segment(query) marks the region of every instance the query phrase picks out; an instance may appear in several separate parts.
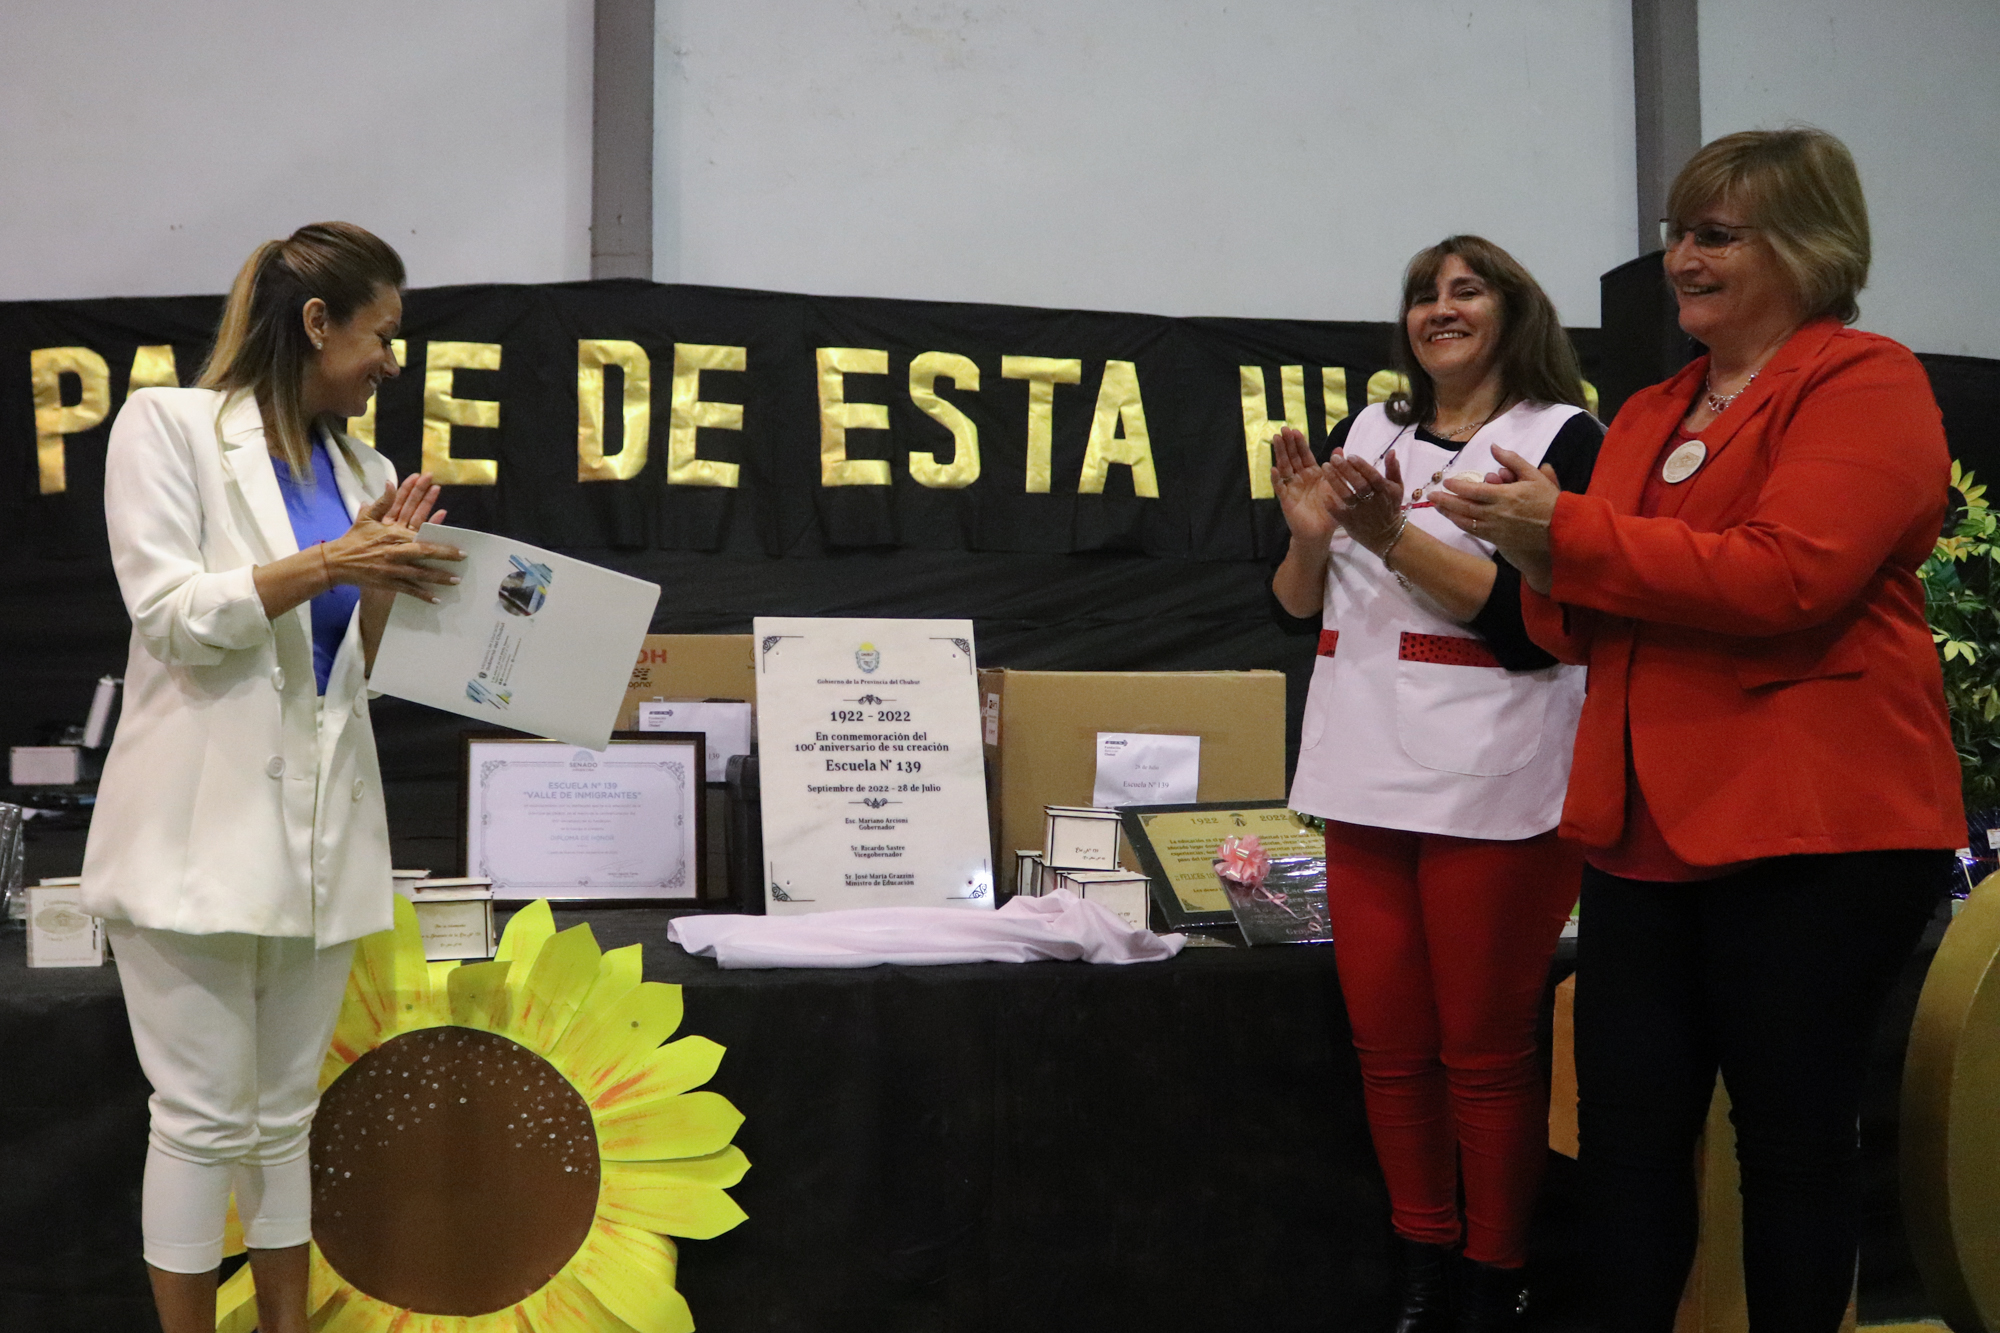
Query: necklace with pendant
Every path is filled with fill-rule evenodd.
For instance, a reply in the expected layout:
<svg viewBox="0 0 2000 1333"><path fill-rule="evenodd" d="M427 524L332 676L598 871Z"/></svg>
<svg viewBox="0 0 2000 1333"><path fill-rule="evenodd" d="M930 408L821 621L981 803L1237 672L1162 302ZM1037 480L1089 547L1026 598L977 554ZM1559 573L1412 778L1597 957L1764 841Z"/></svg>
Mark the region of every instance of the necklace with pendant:
<svg viewBox="0 0 2000 1333"><path fill-rule="evenodd" d="M1458 475L1454 468L1473 438L1500 413L1497 404L1484 420L1470 427L1472 432L1453 455L1450 461L1432 474L1429 480L1418 487L1411 494L1410 501L1412 505L1422 502L1427 491L1433 490L1451 475ZM1468 428L1462 425L1451 431L1440 431L1433 427L1431 433L1445 439L1450 439Z"/></svg>
<svg viewBox="0 0 2000 1333"><path fill-rule="evenodd" d="M1727 395L1719 395L1713 391L1712 375L1705 377L1704 387L1705 393L1705 404L1712 413L1718 416L1724 413L1732 403L1744 393L1761 372L1753 372L1735 392Z"/></svg>

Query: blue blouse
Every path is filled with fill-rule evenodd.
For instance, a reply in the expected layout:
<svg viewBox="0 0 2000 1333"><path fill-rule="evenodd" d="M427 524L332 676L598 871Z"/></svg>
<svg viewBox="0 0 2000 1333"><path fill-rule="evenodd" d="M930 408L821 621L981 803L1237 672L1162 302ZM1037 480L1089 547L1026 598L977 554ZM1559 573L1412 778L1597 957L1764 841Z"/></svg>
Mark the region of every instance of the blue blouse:
<svg viewBox="0 0 2000 1333"><path fill-rule="evenodd" d="M302 486L283 457L272 454L272 463L296 540L301 551L319 542L336 540L347 533L353 523L342 500L324 439L315 434L312 453L312 478ZM338 585L310 600L315 682L318 694L325 694L332 665L359 603L359 589L351 585Z"/></svg>

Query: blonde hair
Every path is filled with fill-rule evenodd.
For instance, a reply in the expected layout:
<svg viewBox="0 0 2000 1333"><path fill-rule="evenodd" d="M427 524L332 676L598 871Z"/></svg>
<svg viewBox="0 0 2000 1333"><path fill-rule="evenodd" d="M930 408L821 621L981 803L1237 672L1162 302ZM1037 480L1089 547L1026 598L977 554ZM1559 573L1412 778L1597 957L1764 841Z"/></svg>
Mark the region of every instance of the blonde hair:
<svg viewBox="0 0 2000 1333"><path fill-rule="evenodd" d="M1407 315L1414 304L1433 295L1446 259L1455 255L1497 295L1500 317L1499 359L1503 402L1512 399L1547 404L1586 405L1577 355L1550 299L1529 272L1502 247L1477 235L1459 234L1416 253L1405 270L1399 316L1392 330L1392 359L1409 384L1408 390L1392 397L1385 409L1391 420L1400 425L1429 423L1436 409L1436 385L1415 354L1409 338Z"/></svg>
<svg viewBox="0 0 2000 1333"><path fill-rule="evenodd" d="M1810 317L1832 315L1849 324L1858 317L1857 295L1866 283L1873 254L1865 197L1851 153L1837 137L1806 125L1777 130L1744 131L1719 138L1700 149L1679 172L1667 200L1669 219L1686 226L1700 210L1726 201L1744 211L1745 221L1763 231Z"/></svg>
<svg viewBox="0 0 2000 1333"><path fill-rule="evenodd" d="M361 227L340 221L303 226L285 240L270 240L257 247L239 271L227 299L212 350L197 379L198 386L225 392L224 407L244 393L253 394L263 415L265 430L297 478L311 478L311 442L302 399L303 379L312 350L303 322L303 307L315 297L324 302L330 322L344 324L384 288L399 289L406 278L403 263L392 247ZM332 419L324 416L317 423L333 433Z"/></svg>

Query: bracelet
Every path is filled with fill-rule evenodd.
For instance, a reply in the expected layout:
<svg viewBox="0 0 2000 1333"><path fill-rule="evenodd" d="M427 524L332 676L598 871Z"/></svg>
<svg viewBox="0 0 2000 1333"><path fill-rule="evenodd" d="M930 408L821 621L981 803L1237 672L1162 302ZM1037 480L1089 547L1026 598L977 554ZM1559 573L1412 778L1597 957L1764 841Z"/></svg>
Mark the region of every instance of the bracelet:
<svg viewBox="0 0 2000 1333"><path fill-rule="evenodd" d="M1401 511L1398 525L1390 540L1377 554L1386 567L1391 554L1402 538L1409 525L1409 512L1407 508Z"/></svg>
<svg viewBox="0 0 2000 1333"><path fill-rule="evenodd" d="M321 557L323 574L327 583L327 591L331 591L335 585L330 572L325 549L326 543L322 542L316 545Z"/></svg>

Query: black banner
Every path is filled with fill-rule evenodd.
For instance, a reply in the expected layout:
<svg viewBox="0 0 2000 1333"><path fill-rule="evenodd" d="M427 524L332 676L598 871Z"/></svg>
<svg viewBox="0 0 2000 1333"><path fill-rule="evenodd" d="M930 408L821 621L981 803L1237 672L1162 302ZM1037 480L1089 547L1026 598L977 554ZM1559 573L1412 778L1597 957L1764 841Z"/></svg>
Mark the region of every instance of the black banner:
<svg viewBox="0 0 2000 1333"><path fill-rule="evenodd" d="M406 293L402 376L383 385L371 417L351 422L406 473L426 466L444 480L451 522L513 535L662 582L658 632L745 632L752 614L968 615L978 620L984 664L1088 668L1304 667L1310 652L1269 628L1263 589L1286 537L1259 453L1278 423L1319 434L1389 389L1387 324L1205 319L770 293L618 281L416 290ZM109 568L100 502L109 422L134 386L191 382L212 337L219 297L0 303L0 543L10 571L0 590L0 655L13 689L0 740L27 741L41 722L79 715L96 675L121 669L127 627ZM1947 420L1991 417L1995 363L1942 357L1963 402ZM1598 361L1597 330L1573 331L1588 379Z"/></svg>
<svg viewBox="0 0 2000 1333"><path fill-rule="evenodd" d="M1262 558L1283 538L1252 450L1282 422L1319 432L1365 403L1388 354L1385 324L1199 320L959 304L820 298L632 282L424 289L407 294L403 376L382 386L374 419L356 423L406 473L427 464L451 485L446 502L458 521L556 548L720 552L796 557L863 548L1055 553L1111 550L1208 561ZM134 385L191 381L205 352L219 303L195 298L0 305L0 476L8 479L6 508L76 555L101 551L101 464L110 418Z"/></svg>

